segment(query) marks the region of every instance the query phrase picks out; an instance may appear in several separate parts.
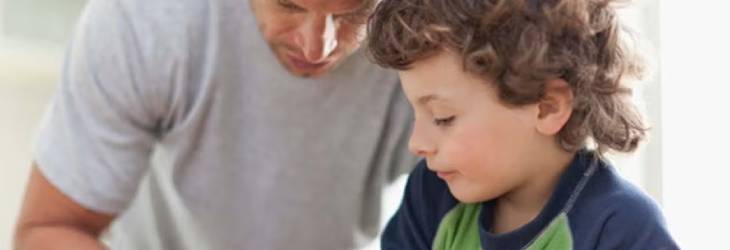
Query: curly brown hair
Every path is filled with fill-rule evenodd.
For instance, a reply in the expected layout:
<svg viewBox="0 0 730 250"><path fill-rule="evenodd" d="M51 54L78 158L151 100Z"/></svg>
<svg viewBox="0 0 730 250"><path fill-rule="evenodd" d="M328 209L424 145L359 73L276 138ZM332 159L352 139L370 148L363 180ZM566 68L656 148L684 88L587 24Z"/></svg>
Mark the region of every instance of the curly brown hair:
<svg viewBox="0 0 730 250"><path fill-rule="evenodd" d="M622 152L633 152L645 135L647 129L640 113L631 101L631 89L625 85L628 80L641 78L644 69L642 57L631 51L623 36L629 31L619 22L616 11L617 3L611 0L383 0L368 21L367 48L372 59L383 67L407 70L414 61L422 60L445 49L457 52L462 58L465 71L482 76L495 84L501 101L506 104L516 106L536 103L544 96L546 81L560 78L567 82L574 94L572 115L556 137L565 150L575 151L586 146L590 137L600 154L610 149Z"/></svg>

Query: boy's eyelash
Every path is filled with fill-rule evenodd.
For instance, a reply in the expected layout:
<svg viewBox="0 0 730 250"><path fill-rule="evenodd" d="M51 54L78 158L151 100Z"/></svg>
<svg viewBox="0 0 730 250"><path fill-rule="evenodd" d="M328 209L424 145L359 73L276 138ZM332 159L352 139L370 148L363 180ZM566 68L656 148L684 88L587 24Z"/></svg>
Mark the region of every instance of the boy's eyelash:
<svg viewBox="0 0 730 250"><path fill-rule="evenodd" d="M451 117L443 118L436 118L433 120L435 125L438 126L447 126L451 125L451 124L455 118L455 116L449 116Z"/></svg>

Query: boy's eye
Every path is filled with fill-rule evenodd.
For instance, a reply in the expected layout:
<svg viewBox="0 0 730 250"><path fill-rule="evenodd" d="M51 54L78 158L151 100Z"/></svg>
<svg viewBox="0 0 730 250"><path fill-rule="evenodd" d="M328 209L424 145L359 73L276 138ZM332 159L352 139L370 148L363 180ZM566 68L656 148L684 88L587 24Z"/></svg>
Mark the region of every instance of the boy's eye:
<svg viewBox="0 0 730 250"><path fill-rule="evenodd" d="M449 116L451 117L443 118L436 118L433 120L435 125L438 126L450 126L455 118L455 116Z"/></svg>

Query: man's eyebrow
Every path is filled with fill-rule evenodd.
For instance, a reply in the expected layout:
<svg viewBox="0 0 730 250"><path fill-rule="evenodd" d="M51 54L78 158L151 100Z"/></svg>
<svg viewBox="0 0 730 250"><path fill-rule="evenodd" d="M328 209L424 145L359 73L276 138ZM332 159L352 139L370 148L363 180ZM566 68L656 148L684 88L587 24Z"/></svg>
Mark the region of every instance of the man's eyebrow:
<svg viewBox="0 0 730 250"><path fill-rule="evenodd" d="M295 9L305 11L307 9L290 0L277 0L277 3L286 7Z"/></svg>
<svg viewBox="0 0 730 250"><path fill-rule="evenodd" d="M376 0L364 0L359 6L348 12L346 13L349 14L353 14L358 13L367 12L373 8L375 7Z"/></svg>

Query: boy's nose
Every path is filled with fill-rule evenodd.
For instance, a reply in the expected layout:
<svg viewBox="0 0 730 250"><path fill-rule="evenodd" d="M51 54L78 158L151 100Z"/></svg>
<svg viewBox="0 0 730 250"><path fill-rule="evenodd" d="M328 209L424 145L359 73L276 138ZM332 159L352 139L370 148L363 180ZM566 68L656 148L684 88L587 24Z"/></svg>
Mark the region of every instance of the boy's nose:
<svg viewBox="0 0 730 250"><path fill-rule="evenodd" d="M428 138L421 127L417 125L414 125L408 145L410 152L420 157L426 158L435 154L436 152L436 148L432 142Z"/></svg>
<svg viewBox="0 0 730 250"><path fill-rule="evenodd" d="M332 14L325 15L313 16L306 19L305 23L301 25L299 33L299 39L297 39L298 46L302 49L304 56L308 63L318 63L324 61L334 50L338 44L336 36L336 29Z"/></svg>

